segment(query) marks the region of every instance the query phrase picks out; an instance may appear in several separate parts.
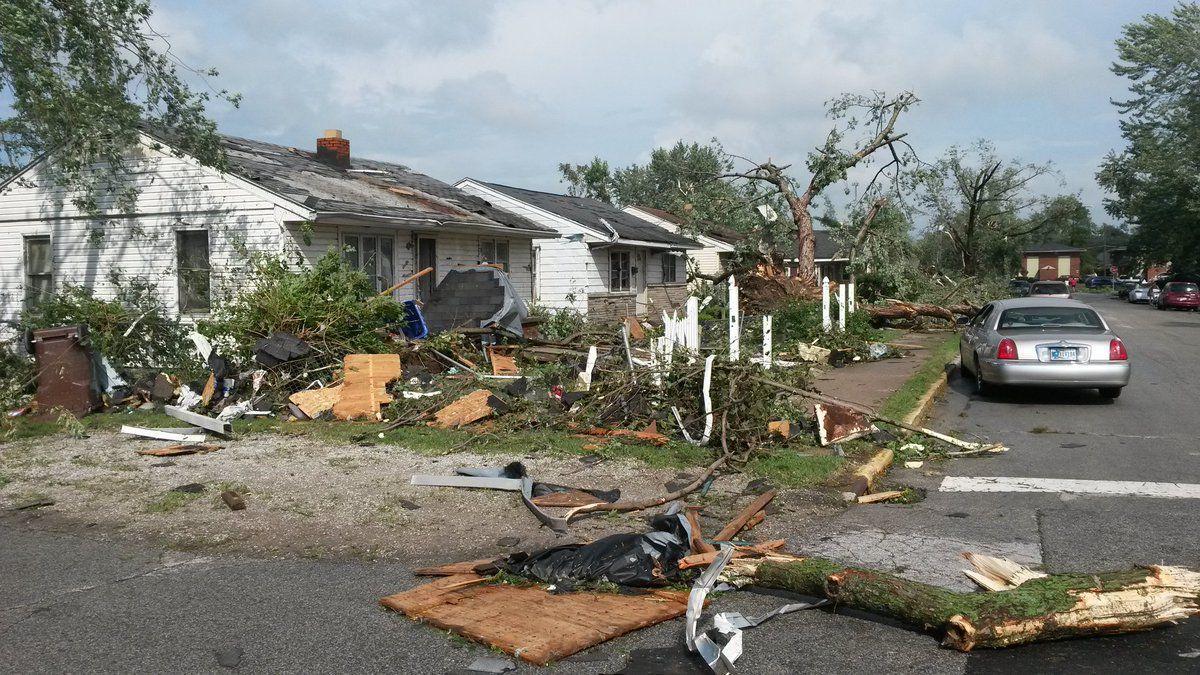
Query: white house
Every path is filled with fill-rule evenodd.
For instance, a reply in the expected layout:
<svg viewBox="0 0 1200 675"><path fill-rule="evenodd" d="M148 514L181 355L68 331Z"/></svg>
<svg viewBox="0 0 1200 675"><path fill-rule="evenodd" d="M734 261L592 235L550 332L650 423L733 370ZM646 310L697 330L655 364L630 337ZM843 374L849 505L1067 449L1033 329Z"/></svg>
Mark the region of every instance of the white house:
<svg viewBox="0 0 1200 675"><path fill-rule="evenodd" d="M701 274L713 276L721 273L734 255L737 242L742 238L732 230L712 225L703 227L704 232L691 235L701 246L699 249L688 251L686 255ZM656 224L674 233L681 234L684 221L673 214L657 208L644 206L628 206L623 209L628 213Z"/></svg>
<svg viewBox="0 0 1200 675"><path fill-rule="evenodd" d="M685 252L701 248L700 244L654 223L597 200L518 188L466 178L457 183L456 187L480 197L495 206L558 232L559 238L534 240L534 301L540 305L556 308L572 308L596 319L617 319L627 316L657 316L660 310L670 311L680 306L687 298L686 268L682 257Z"/></svg>
<svg viewBox="0 0 1200 675"><path fill-rule="evenodd" d="M118 213L116 200L102 201L100 217L74 207L70 192L55 184L46 170L54 155L37 161L0 185L0 321L11 328L24 306L69 283L89 287L100 297L114 297L120 279L139 277L153 282L168 309L188 320L204 316L223 293L236 291L243 280L248 257L254 252L283 254L309 264L333 249L344 249L347 260L369 274L381 290L417 270L432 266L437 272L395 293L397 299L428 296L434 283L453 268L487 262L504 266L518 292L531 297L533 280L532 242L558 233L441 182L398 165L350 157L349 142L337 131L327 131L313 149L305 150L232 137L222 137L230 168L223 174L173 149L168 137L146 133L128 157L128 179L139 189L134 209Z"/></svg>

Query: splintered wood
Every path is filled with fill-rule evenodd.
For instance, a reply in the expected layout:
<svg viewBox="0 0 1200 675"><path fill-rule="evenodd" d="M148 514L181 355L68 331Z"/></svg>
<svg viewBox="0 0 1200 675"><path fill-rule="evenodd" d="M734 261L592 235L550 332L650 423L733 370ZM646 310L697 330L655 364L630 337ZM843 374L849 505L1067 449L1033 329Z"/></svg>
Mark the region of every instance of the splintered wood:
<svg viewBox="0 0 1200 675"><path fill-rule="evenodd" d="M491 416L494 410L490 401L493 395L488 389L477 389L436 412L434 421L430 422L430 426L451 429L468 425Z"/></svg>
<svg viewBox="0 0 1200 675"><path fill-rule="evenodd" d="M401 362L398 354L350 354L344 358L344 382L341 386L340 398L333 405L333 415L341 420L368 419L378 419L381 404L390 403L393 399L387 392L387 385L401 376Z"/></svg>
<svg viewBox="0 0 1200 675"><path fill-rule="evenodd" d="M491 362L493 374L499 376L513 376L521 374L514 357L502 350L493 346L488 348L488 352Z"/></svg>
<svg viewBox="0 0 1200 675"><path fill-rule="evenodd" d="M192 454L200 454L212 452L221 449L222 446L210 444L192 443L187 444L179 444L153 449L149 449L137 450L137 454L141 455L159 457L165 457Z"/></svg>
<svg viewBox="0 0 1200 675"><path fill-rule="evenodd" d="M588 648L630 632L681 616L685 613L688 593L681 591L651 591L639 594L581 593L552 594L537 585L520 586L486 583L489 579L473 574L463 574L443 578L408 591L383 598L381 604L415 619L491 646L536 665L545 666Z"/></svg>
<svg viewBox="0 0 1200 675"><path fill-rule="evenodd" d="M332 409L341 397L342 385L333 386L296 392L289 397L289 401L294 404L308 417L314 419Z"/></svg>

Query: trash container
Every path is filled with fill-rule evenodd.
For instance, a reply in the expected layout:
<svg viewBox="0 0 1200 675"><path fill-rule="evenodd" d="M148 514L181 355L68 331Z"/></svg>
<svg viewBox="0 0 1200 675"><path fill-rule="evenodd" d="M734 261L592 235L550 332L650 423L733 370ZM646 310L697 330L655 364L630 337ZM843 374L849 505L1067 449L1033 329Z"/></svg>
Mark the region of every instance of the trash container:
<svg viewBox="0 0 1200 675"><path fill-rule="evenodd" d="M39 410L39 415L46 416L54 409L63 408L79 418L97 408L100 400L96 384L94 358L82 342L86 334L86 326L70 326L32 330L29 340L31 349L37 364L37 391L35 397Z"/></svg>

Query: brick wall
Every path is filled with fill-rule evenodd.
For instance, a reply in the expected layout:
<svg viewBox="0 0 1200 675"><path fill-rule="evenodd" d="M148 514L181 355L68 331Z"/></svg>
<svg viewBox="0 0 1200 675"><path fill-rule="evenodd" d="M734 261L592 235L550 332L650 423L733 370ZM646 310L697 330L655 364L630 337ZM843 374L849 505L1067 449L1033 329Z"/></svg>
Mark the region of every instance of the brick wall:
<svg viewBox="0 0 1200 675"><path fill-rule="evenodd" d="M588 319L596 321L618 321L627 316L634 316L636 312L636 296L632 294L618 294L601 293L588 295Z"/></svg>
<svg viewBox="0 0 1200 675"><path fill-rule="evenodd" d="M660 317L660 312L665 311L669 313L683 307L689 294L686 283L665 283L661 284L648 284L649 318Z"/></svg>

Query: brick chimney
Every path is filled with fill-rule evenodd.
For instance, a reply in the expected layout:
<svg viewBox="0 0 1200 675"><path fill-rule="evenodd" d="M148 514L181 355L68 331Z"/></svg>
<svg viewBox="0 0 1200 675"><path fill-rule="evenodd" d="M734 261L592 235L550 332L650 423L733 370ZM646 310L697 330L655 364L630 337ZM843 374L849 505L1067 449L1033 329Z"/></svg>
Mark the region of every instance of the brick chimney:
<svg viewBox="0 0 1200 675"><path fill-rule="evenodd" d="M339 168L346 169L350 168L350 145L348 139L343 138L341 130L335 129L324 130L324 135L316 140L316 156L318 160Z"/></svg>

